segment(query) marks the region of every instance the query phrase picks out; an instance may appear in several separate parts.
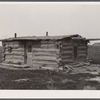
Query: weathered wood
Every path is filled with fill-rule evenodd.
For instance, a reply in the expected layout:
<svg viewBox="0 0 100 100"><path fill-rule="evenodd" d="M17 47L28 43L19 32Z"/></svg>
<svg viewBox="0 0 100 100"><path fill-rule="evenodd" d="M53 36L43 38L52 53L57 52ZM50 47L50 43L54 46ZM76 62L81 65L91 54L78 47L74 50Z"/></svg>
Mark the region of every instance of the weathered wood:
<svg viewBox="0 0 100 100"><path fill-rule="evenodd" d="M33 49L33 50L38 51L59 51L59 49L46 49L36 48L38 49L34 48Z"/></svg>
<svg viewBox="0 0 100 100"><path fill-rule="evenodd" d="M63 46L72 46L74 44L70 43L62 43Z"/></svg>
<svg viewBox="0 0 100 100"><path fill-rule="evenodd" d="M52 46L46 45L44 46L42 46L40 47L45 49L46 47L47 49L56 48L56 46Z"/></svg>
<svg viewBox="0 0 100 100"><path fill-rule="evenodd" d="M49 60L53 61L56 60L54 61L59 60L55 57L51 56L47 57L49 56L44 56L38 57L40 56L36 56L32 58L34 59L32 60Z"/></svg>
<svg viewBox="0 0 100 100"><path fill-rule="evenodd" d="M60 58L65 59L72 59L72 56L63 56Z"/></svg>
<svg viewBox="0 0 100 100"><path fill-rule="evenodd" d="M59 56L57 54L53 52L54 53L50 52L34 52L33 55L36 56L56 56L54 57Z"/></svg>
<svg viewBox="0 0 100 100"><path fill-rule="evenodd" d="M51 62L55 62L59 63L60 61L60 59L52 60L54 59L33 59L33 61L46 61Z"/></svg>
<svg viewBox="0 0 100 100"><path fill-rule="evenodd" d="M23 55L25 53L21 51L19 52L20 51L16 51L8 52L7 50L3 53L6 54L10 54L8 55L12 54L10 55L15 54L19 54Z"/></svg>
<svg viewBox="0 0 100 100"><path fill-rule="evenodd" d="M73 49L73 47L68 48L70 47L63 47L62 50L67 50L65 51L69 50L72 51Z"/></svg>
<svg viewBox="0 0 100 100"><path fill-rule="evenodd" d="M54 44L54 41L44 41L46 40L43 41L42 39L41 44Z"/></svg>
<svg viewBox="0 0 100 100"><path fill-rule="evenodd" d="M84 49L82 48L86 49L88 47L81 45L83 46L79 46L78 49Z"/></svg>
<svg viewBox="0 0 100 100"><path fill-rule="evenodd" d="M17 53L19 54L13 53L3 53L6 55L13 55L20 56L24 56L24 54L20 53L22 54Z"/></svg>
<svg viewBox="0 0 100 100"><path fill-rule="evenodd" d="M24 60L24 57L22 56L16 56L6 55L6 59L17 59Z"/></svg>
<svg viewBox="0 0 100 100"><path fill-rule="evenodd" d="M62 63L70 63L74 61L71 59L64 59L63 58Z"/></svg>
<svg viewBox="0 0 100 100"><path fill-rule="evenodd" d="M53 65L57 65L59 63L55 62L43 61L33 61L33 64L47 64L51 65L49 64Z"/></svg>
<svg viewBox="0 0 100 100"><path fill-rule="evenodd" d="M83 56L88 56L85 54L78 54L78 57Z"/></svg>
<svg viewBox="0 0 100 100"><path fill-rule="evenodd" d="M49 64L51 65L47 64L43 65L44 64L40 65L42 64L33 64L33 67L44 68L42 67L47 68L48 67L53 69L56 68L57 69L59 65L55 65Z"/></svg>
<svg viewBox="0 0 100 100"><path fill-rule="evenodd" d="M8 63L14 63L18 64L19 63L23 63L23 61L21 60L15 59L17 60L13 59L12 60L10 59L6 59L5 62Z"/></svg>
<svg viewBox="0 0 100 100"><path fill-rule="evenodd" d="M71 50L66 50L62 51L62 54L72 54L74 52Z"/></svg>
<svg viewBox="0 0 100 100"><path fill-rule="evenodd" d="M81 51L83 50L77 52L80 54L81 52L82 54L85 53L86 55L86 50Z"/></svg>

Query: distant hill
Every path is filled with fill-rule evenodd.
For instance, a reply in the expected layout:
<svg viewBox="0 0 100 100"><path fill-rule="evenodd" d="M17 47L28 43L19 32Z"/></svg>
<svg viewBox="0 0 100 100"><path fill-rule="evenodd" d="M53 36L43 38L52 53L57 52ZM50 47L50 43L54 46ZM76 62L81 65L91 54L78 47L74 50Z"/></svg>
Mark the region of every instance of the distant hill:
<svg viewBox="0 0 100 100"><path fill-rule="evenodd" d="M0 63L2 59L2 46L0 46Z"/></svg>
<svg viewBox="0 0 100 100"><path fill-rule="evenodd" d="M88 45L88 58L92 60L96 63L100 63L100 43L95 43L92 45Z"/></svg>
<svg viewBox="0 0 100 100"><path fill-rule="evenodd" d="M100 46L100 43L94 43L93 46Z"/></svg>

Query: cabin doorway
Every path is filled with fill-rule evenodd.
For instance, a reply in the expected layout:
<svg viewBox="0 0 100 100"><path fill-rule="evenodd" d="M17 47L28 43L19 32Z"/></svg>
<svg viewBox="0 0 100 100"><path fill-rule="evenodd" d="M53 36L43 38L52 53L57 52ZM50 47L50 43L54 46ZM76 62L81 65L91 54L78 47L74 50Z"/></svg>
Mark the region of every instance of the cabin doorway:
<svg viewBox="0 0 100 100"><path fill-rule="evenodd" d="M32 57L32 45L27 45L27 65L32 66L33 65L32 61L33 63L32 59L33 55Z"/></svg>
<svg viewBox="0 0 100 100"><path fill-rule="evenodd" d="M74 53L73 51L74 55L74 59L78 58L77 57L77 46L74 47Z"/></svg>
<svg viewBox="0 0 100 100"><path fill-rule="evenodd" d="M32 43L28 42L24 42L24 64L26 64L30 66L32 66L33 62L32 64L33 61L32 60Z"/></svg>

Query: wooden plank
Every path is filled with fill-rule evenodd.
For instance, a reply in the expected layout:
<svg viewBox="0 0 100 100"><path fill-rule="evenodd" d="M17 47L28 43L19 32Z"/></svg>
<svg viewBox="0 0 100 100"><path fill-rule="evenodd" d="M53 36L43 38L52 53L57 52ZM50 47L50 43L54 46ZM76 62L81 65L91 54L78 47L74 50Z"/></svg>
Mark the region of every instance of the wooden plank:
<svg viewBox="0 0 100 100"><path fill-rule="evenodd" d="M33 61L45 61L52 62L56 62L58 63L62 60L58 59L40 59L42 58L39 59L35 58L37 59L33 59Z"/></svg>
<svg viewBox="0 0 100 100"><path fill-rule="evenodd" d="M73 50L73 47L63 47L62 50L67 50L65 51L69 50Z"/></svg>
<svg viewBox="0 0 100 100"><path fill-rule="evenodd" d="M60 50L58 49L47 49L37 48L33 48L32 51L35 52L58 52L59 54Z"/></svg>
<svg viewBox="0 0 100 100"><path fill-rule="evenodd" d="M48 56L50 57L46 56L44 56L38 57L40 56L35 56L34 55L33 60L37 59L40 60L38 59L47 60L52 60L50 61L54 60L56 60L58 59L54 56Z"/></svg>
<svg viewBox="0 0 100 100"><path fill-rule="evenodd" d="M24 57L22 56L16 56L6 55L6 59L15 59L24 60Z"/></svg>
<svg viewBox="0 0 100 100"><path fill-rule="evenodd" d="M23 63L23 61L21 60L16 60L6 59L5 62L7 63L11 62L12 63Z"/></svg>
<svg viewBox="0 0 100 100"><path fill-rule="evenodd" d="M24 55L24 52L20 51L21 52L16 51L18 52L15 51L10 52L13 54L17 53L15 54L20 54Z"/></svg>
<svg viewBox="0 0 100 100"><path fill-rule="evenodd" d="M62 63L70 63L74 61L71 59L62 59Z"/></svg>
<svg viewBox="0 0 100 100"><path fill-rule="evenodd" d="M54 47L55 49L56 45L54 44L41 44L40 48L41 47Z"/></svg>
<svg viewBox="0 0 100 100"><path fill-rule="evenodd" d="M72 56L74 54L70 53L68 53L64 54L66 53L61 53L61 56Z"/></svg>
<svg viewBox="0 0 100 100"><path fill-rule="evenodd" d="M10 54L7 50L4 54L14 55L12 54L17 55L24 55L24 52L20 52L12 51Z"/></svg>
<svg viewBox="0 0 100 100"><path fill-rule="evenodd" d="M24 50L24 47L21 48L20 46L19 48L15 49L17 48L11 48L16 51L16 50L19 51L17 50L21 51L19 50Z"/></svg>
<svg viewBox="0 0 100 100"><path fill-rule="evenodd" d="M72 54L74 52L70 50L65 50L60 53L65 54Z"/></svg>
<svg viewBox="0 0 100 100"><path fill-rule="evenodd" d="M46 65L37 64L33 64L33 67L41 68L45 67L43 68L46 68L50 67L49 68L53 69L56 68L57 70L59 65L50 65L46 64Z"/></svg>
<svg viewBox="0 0 100 100"><path fill-rule="evenodd" d="M78 57L83 56L88 56L85 54L78 54Z"/></svg>
<svg viewBox="0 0 100 100"><path fill-rule="evenodd" d="M60 58L65 59L72 59L72 56L63 56Z"/></svg>
<svg viewBox="0 0 100 100"><path fill-rule="evenodd" d="M66 42L62 43L62 46L72 46L74 44L70 43L66 43L68 42L64 43Z"/></svg>
<svg viewBox="0 0 100 100"><path fill-rule="evenodd" d="M51 48L49 49L53 48L57 48L55 46L51 46L47 45L49 46L41 46L41 48Z"/></svg>
<svg viewBox="0 0 100 100"><path fill-rule="evenodd" d="M24 56L24 54L20 53L22 54L17 53L19 54L13 53L3 53L6 55L13 55L20 56Z"/></svg>
<svg viewBox="0 0 100 100"><path fill-rule="evenodd" d="M86 50L81 51L83 50L77 52L80 54L83 53L81 54L85 53L86 55Z"/></svg>
<svg viewBox="0 0 100 100"><path fill-rule="evenodd" d="M34 52L33 55L36 56L56 56L54 57L59 56L55 53L47 52Z"/></svg>
<svg viewBox="0 0 100 100"><path fill-rule="evenodd" d="M59 63L55 62L43 61L33 61L33 64L47 64L51 65L49 64L53 65L57 65Z"/></svg>
<svg viewBox="0 0 100 100"><path fill-rule="evenodd" d="M41 44L54 44L54 41L41 41Z"/></svg>
<svg viewBox="0 0 100 100"><path fill-rule="evenodd" d="M79 45L78 49L84 49L82 48L86 49L88 47L86 46L82 46L84 45L80 46Z"/></svg>

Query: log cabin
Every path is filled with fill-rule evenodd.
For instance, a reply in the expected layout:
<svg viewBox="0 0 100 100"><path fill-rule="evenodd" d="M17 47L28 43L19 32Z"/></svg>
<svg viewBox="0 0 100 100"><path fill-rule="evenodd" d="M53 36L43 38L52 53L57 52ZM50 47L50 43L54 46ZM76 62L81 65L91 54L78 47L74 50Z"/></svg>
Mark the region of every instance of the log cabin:
<svg viewBox="0 0 100 100"><path fill-rule="evenodd" d="M48 33L46 33L46 36L33 36L21 37L17 37L17 35L15 32L15 36L12 38L3 39L2 42L3 48L3 52L2 63L12 64L21 65L27 65L33 67L41 68L42 67L50 67L57 68L61 66L63 66L70 63L82 61L86 61L87 55L87 45L88 41L84 38L81 36L77 34L72 35L58 36L48 36Z"/></svg>

